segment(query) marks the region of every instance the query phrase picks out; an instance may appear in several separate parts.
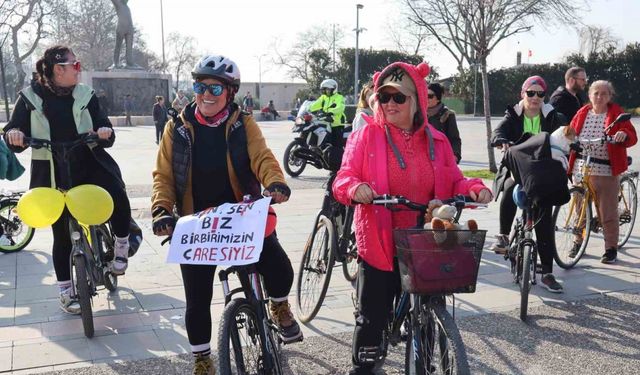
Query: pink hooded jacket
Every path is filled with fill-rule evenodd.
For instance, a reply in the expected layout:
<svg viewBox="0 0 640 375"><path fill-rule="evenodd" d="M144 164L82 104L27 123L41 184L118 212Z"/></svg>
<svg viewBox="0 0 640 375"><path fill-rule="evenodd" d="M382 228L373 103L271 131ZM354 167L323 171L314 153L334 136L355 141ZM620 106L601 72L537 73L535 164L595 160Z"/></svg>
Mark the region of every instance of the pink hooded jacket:
<svg viewBox="0 0 640 375"><path fill-rule="evenodd" d="M389 194L389 183L387 163L387 140L384 129L384 114L380 105L377 105L373 117L366 126L351 134L346 144L341 167L333 184L333 192L336 199L343 204L351 205L357 186L363 183L369 184L377 194ZM427 124L428 138L433 141L433 155L432 162L434 174L437 178L433 182L436 199L447 199L458 194L468 195L472 190L476 193L486 188L480 179L465 179L458 167L451 146L445 135L427 123L427 85L425 79L429 72L428 64L422 63L417 66L399 62L395 62L374 75L375 91L381 86L384 78L398 66L410 75L415 85L418 99L418 110L422 116L422 124ZM354 220L358 252L359 256L371 266L384 271L393 271L393 262L395 251L392 230L392 219L391 212L383 207L366 204L356 205Z"/></svg>

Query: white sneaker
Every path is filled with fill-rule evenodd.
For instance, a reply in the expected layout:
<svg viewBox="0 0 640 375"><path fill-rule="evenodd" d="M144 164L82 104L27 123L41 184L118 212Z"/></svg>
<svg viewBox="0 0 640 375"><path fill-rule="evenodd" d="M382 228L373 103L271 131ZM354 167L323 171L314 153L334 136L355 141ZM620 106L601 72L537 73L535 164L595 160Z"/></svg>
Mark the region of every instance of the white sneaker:
<svg viewBox="0 0 640 375"><path fill-rule="evenodd" d="M81 308L78 300L76 296L71 297L71 288L67 288L67 289L60 293L60 307L63 312L70 314L77 315L81 313Z"/></svg>
<svg viewBox="0 0 640 375"><path fill-rule="evenodd" d="M116 239L114 252L115 256L114 260L111 263L110 268L111 272L115 275L123 275L128 267L128 258L129 244L128 240L121 242L117 239Z"/></svg>
<svg viewBox="0 0 640 375"><path fill-rule="evenodd" d="M0 235L0 246L8 246L12 245L11 240L3 234L4 235Z"/></svg>

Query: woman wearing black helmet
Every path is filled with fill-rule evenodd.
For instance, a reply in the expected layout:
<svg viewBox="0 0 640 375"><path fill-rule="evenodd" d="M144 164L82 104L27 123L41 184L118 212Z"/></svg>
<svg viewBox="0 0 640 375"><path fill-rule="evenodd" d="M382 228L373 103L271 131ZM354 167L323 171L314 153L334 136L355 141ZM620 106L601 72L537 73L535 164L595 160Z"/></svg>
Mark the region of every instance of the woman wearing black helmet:
<svg viewBox="0 0 640 375"><path fill-rule="evenodd" d="M202 58L195 66L192 72L195 101L185 107L180 116L167 123L159 148L156 167L153 173L153 191L152 196L153 230L156 235L164 236L172 233L176 220L172 212L182 216L230 202L240 202L245 194L257 195L261 193L261 185L266 187L262 193L277 203L286 202L290 194L278 162L268 147L253 117L242 113L234 99L240 85L240 72L233 61L223 56L210 55ZM181 269L186 297L186 329L195 359L194 374L213 374L213 364L210 358L211 320L210 307L215 266L191 265L182 264ZM270 308L272 317L279 325L281 337L286 343L301 339L302 333L291 312L287 297L293 282L293 270L288 257L274 233L265 238L263 250L257 268L263 276L266 288L271 300Z"/></svg>

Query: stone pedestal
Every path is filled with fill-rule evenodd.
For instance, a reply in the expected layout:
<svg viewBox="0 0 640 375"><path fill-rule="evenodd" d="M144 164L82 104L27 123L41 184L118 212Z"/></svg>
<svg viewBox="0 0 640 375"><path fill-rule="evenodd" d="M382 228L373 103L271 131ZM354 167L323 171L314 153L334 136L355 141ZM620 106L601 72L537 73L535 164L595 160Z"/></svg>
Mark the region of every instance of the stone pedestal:
<svg viewBox="0 0 640 375"><path fill-rule="evenodd" d="M79 81L93 87L97 94L101 89L105 91L109 108L108 115L113 116L119 116L124 115L124 99L127 94L131 95L133 106L132 115L139 116L147 116L152 115L152 111L155 100L155 96L160 95L164 97L165 101L170 99L171 75L137 70L123 70L101 71L83 71Z"/></svg>

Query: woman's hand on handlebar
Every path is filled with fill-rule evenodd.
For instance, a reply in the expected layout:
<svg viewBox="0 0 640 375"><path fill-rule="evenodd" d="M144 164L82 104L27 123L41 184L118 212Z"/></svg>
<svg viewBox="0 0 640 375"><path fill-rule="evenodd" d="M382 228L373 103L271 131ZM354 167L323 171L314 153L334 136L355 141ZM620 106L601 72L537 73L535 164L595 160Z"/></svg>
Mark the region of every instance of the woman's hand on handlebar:
<svg viewBox="0 0 640 375"><path fill-rule="evenodd" d="M474 191L470 191L470 196L473 200L474 201L478 203L488 203L492 200L492 195L491 191L487 188L484 189L482 189L477 195Z"/></svg>
<svg viewBox="0 0 640 375"><path fill-rule="evenodd" d="M96 132L99 138L103 140L108 140L111 136L113 132L113 129L109 127L101 127Z"/></svg>
<svg viewBox="0 0 640 375"><path fill-rule="evenodd" d="M24 140L25 136L23 132L18 129L11 129L6 133L5 137L9 145L22 147L26 147Z"/></svg>
<svg viewBox="0 0 640 375"><path fill-rule="evenodd" d="M627 136L627 134L623 131L619 131L615 133L613 137L613 141L616 143L622 143L626 140Z"/></svg>
<svg viewBox="0 0 640 375"><path fill-rule="evenodd" d="M354 195L353 200L360 203L368 204L372 202L377 195L369 185L364 183L357 187Z"/></svg>

